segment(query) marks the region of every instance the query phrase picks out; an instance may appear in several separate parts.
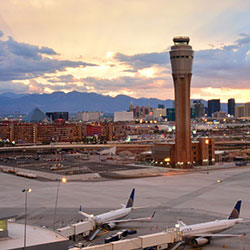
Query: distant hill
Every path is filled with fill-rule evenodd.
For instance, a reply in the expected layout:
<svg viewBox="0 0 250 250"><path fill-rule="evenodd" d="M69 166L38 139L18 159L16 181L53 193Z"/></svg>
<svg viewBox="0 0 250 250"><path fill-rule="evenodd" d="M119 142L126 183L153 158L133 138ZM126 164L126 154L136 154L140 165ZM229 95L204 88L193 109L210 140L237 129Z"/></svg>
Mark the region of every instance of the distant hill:
<svg viewBox="0 0 250 250"><path fill-rule="evenodd" d="M123 111L128 110L130 102L133 102L134 106L148 106L149 103L151 107L157 108L158 104L164 104L166 108L173 108L173 100L168 99L166 100L162 100L155 98L140 98L136 99L125 95L119 95L115 97L106 96L94 93L89 93L73 91L68 93L60 92L55 92L51 94L21 94L9 93L0 94L0 114L23 113L28 113L37 107L44 112L61 111L66 111L71 113L75 113L81 111L101 111L107 113L112 113L118 111ZM222 110L226 111L224 105L222 103ZM204 102L206 106L206 101L204 101Z"/></svg>
<svg viewBox="0 0 250 250"><path fill-rule="evenodd" d="M164 104L166 108L167 107L172 107L174 101L170 100L162 100L154 98L142 98L138 99L123 95L119 95L115 97L106 96L94 93L89 93L73 91L68 93L60 92L55 92L51 94L22 94L8 93L0 94L0 114L21 113L28 113L37 107L44 112L59 111L67 111L71 113L75 113L81 111L102 111L106 113L112 113L118 111L123 111L128 110L131 100L134 104L134 106L146 106L150 103L151 107L156 107L160 104Z"/></svg>

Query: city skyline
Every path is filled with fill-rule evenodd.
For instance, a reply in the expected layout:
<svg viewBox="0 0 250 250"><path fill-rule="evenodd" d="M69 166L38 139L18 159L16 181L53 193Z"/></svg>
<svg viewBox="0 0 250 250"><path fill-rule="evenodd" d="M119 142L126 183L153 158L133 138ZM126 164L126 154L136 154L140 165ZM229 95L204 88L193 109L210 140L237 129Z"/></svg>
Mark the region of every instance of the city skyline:
<svg viewBox="0 0 250 250"><path fill-rule="evenodd" d="M70 92L74 90L84 92L94 92L100 94L115 96L119 94L124 94L135 98L148 97L163 99L173 99L174 95L168 51L172 43L172 38L177 35L188 35L195 51L193 76L191 88L191 99L220 99L225 103L230 98L235 98L237 103L249 101L250 91L249 84L250 52L250 21L248 17L250 6L249 1L227 1L204 3L197 1L191 5L181 0L184 9L180 10L179 5L170 1L141 1L125 2L120 0L116 1L68 1L44 0L22 1L8 0L0 3L1 10L0 17L0 93L11 91L18 93L50 93L56 91Z"/></svg>

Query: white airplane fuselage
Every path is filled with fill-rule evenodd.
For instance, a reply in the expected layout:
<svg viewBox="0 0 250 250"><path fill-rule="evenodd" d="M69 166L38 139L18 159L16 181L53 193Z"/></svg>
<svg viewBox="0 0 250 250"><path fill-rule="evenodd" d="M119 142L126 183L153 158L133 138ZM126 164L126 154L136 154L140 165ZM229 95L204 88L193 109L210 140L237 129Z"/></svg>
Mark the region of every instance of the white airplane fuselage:
<svg viewBox="0 0 250 250"><path fill-rule="evenodd" d="M97 224L100 225L110 222L110 221L119 219L124 217L128 215L132 210L132 208L130 207L128 208L123 208L115 210L109 211L109 212L94 216L94 219Z"/></svg>
<svg viewBox="0 0 250 250"><path fill-rule="evenodd" d="M221 232L232 227L243 220L240 218L237 219L230 219L218 220L210 222L203 223L191 225L184 226L180 226L180 231L181 231L184 238L190 238L197 237L197 235L202 234L212 234L216 233Z"/></svg>

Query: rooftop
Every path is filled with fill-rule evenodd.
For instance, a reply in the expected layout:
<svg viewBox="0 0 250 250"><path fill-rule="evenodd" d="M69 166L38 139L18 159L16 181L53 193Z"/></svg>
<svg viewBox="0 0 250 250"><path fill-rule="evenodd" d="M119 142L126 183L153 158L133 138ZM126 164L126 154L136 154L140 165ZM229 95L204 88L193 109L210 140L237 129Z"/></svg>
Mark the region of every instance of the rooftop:
<svg viewBox="0 0 250 250"><path fill-rule="evenodd" d="M11 213L4 211L3 212L0 208L0 221L12 219L17 217L18 216Z"/></svg>
<svg viewBox="0 0 250 250"><path fill-rule="evenodd" d="M173 41L175 45L182 44L187 44L188 46L190 39L190 38L186 36L177 36L179 37L175 37L174 36Z"/></svg>
<svg viewBox="0 0 250 250"><path fill-rule="evenodd" d="M27 239L26 237L27 242L26 246L31 246L49 243L63 241L67 240L65 237L53 231L47 229L34 226L27 225ZM0 250L5 250L23 247L24 241L24 224L10 223L8 223L9 238L4 238L0 240Z"/></svg>

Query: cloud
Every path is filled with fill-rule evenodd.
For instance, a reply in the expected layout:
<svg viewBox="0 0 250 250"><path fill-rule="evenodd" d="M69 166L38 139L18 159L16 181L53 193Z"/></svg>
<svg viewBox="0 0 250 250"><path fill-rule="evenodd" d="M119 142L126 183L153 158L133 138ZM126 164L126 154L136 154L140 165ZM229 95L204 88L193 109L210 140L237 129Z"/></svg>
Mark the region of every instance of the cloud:
<svg viewBox="0 0 250 250"><path fill-rule="evenodd" d="M8 81L2 82L0 80L0 93L12 92L19 93L28 93L29 91L29 86L25 85L24 83L18 82L12 83L14 82L6 82Z"/></svg>
<svg viewBox="0 0 250 250"><path fill-rule="evenodd" d="M131 55L127 55L120 53L116 53L110 61L101 63L99 67L95 67L84 70L80 72L78 70L64 70L68 67L74 68L92 66L99 66L95 64L86 63L81 61L59 60L57 52L50 48L37 46L18 42L11 37L6 40L0 38L0 84L6 83L0 90L11 89L26 92L38 93L58 91L75 91L95 92L101 94L128 94L135 97L159 97L162 99L173 98L173 86L168 49L161 52L143 53ZM199 91L203 95L208 88L215 89L227 89L227 93L233 93L229 90L249 89L250 70L250 34L242 33L236 41L219 47L212 46L208 49L199 50L195 51L193 70L192 88L197 96ZM27 80L19 87L17 81L12 85L12 80Z"/></svg>
<svg viewBox="0 0 250 250"><path fill-rule="evenodd" d="M134 77L122 76L124 77L119 77L114 79L110 79L92 78L94 77L81 79L82 82L91 89L96 91L98 93L104 93L115 92L119 93L119 91L122 92L133 92L133 94L139 96L143 96L143 95L146 90L151 92L157 89L162 89L160 90L164 92L167 89L172 89L173 85L171 81L166 81L166 79L164 78L148 78Z"/></svg>
<svg viewBox="0 0 250 250"><path fill-rule="evenodd" d="M217 87L245 88L249 88L250 70L250 58L249 54L250 48L250 34L241 34L242 38L236 40L233 44L229 45L225 45L219 48L214 49L202 50L195 52L194 67L194 72L193 74L203 81L207 82L206 86Z"/></svg>
<svg viewBox="0 0 250 250"><path fill-rule="evenodd" d="M62 60L54 59L52 56L58 55L53 49L46 47L41 47L24 43L20 43L16 41L10 36L6 41L0 39L0 81L22 80L27 79L36 78L34 77L42 76L47 73L54 73L58 71L62 71L69 67L75 68L76 67L80 67L95 66L97 65L80 61Z"/></svg>
<svg viewBox="0 0 250 250"><path fill-rule="evenodd" d="M236 43L240 45L246 44L250 44L250 34L246 33L241 33L240 36L243 37L243 38L236 40Z"/></svg>
<svg viewBox="0 0 250 250"><path fill-rule="evenodd" d="M85 84L73 83L75 82L65 84L65 83L58 84L60 83L54 84L47 84L41 83L33 79L32 79L30 80L29 81L29 92L36 93L52 92L57 91L63 91L67 92L72 91L79 91L83 92L84 91L88 91L88 89L83 85Z"/></svg>
<svg viewBox="0 0 250 250"><path fill-rule="evenodd" d="M114 59L118 61L131 67L133 71L137 71L137 70L149 67L156 65L161 66L165 66L169 64L169 54L168 50L163 52L143 53L130 56L119 53L115 54Z"/></svg>
<svg viewBox="0 0 250 250"><path fill-rule="evenodd" d="M54 79L49 79L48 82L55 83L63 82L65 83L69 83L77 81L77 79L72 75L61 75L63 76L59 76Z"/></svg>
<svg viewBox="0 0 250 250"><path fill-rule="evenodd" d="M130 93L141 97L146 91L149 93L155 90L165 91L173 88L173 85L171 81L166 81L166 79L157 77L153 78L142 78L138 76L132 77L125 76L112 79L98 78L96 77L76 78L72 75L65 75L63 76L59 76L55 78L47 79L47 81L42 83L33 79L29 80L29 92L36 92L41 93L45 92L62 91L70 91L91 92L95 92L101 94L107 94L114 93L118 94L123 93Z"/></svg>
<svg viewBox="0 0 250 250"><path fill-rule="evenodd" d="M57 54L53 49L46 47L40 47L28 44L23 43L19 43L15 41L12 37L8 37L10 38L5 42L5 46L9 49L9 52L17 56L22 56L26 58L41 59L42 59L42 54L45 55L57 55Z"/></svg>
<svg viewBox="0 0 250 250"><path fill-rule="evenodd" d="M149 88L154 80L150 79L144 79L144 80L138 77L131 77L123 76L125 77L120 77L113 79L106 79L90 77L81 79L81 81L97 90L102 91L110 91L114 90L116 91L120 89L128 89L133 90L145 88Z"/></svg>
<svg viewBox="0 0 250 250"><path fill-rule="evenodd" d="M241 33L239 39L228 45L224 45L218 48L214 46L210 49L207 49L195 51L193 66L193 87L219 87L242 88L249 88L250 70L250 34L245 33ZM137 72L143 68L156 67L165 67L165 71L163 70L160 72L170 73L169 69L170 69L169 53L166 51L160 52L144 53L132 55L126 55L118 53L113 58L122 64L129 66L124 72Z"/></svg>
<svg viewBox="0 0 250 250"><path fill-rule="evenodd" d="M81 79L85 86L88 86L89 92L95 92L101 94L105 94L115 96L119 94L123 94L135 97L158 97L164 99L173 98L173 85L172 81L168 81L167 79L158 77L152 78L143 78L139 76L132 77L124 76L113 79L109 79L95 78L91 77Z"/></svg>

